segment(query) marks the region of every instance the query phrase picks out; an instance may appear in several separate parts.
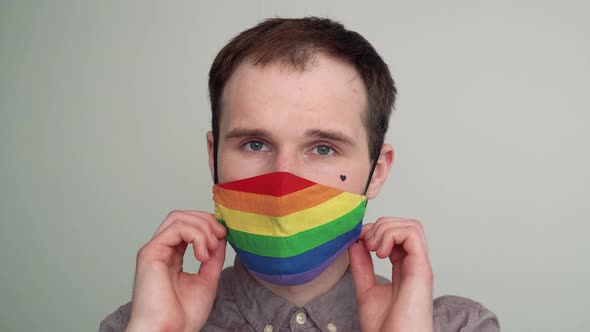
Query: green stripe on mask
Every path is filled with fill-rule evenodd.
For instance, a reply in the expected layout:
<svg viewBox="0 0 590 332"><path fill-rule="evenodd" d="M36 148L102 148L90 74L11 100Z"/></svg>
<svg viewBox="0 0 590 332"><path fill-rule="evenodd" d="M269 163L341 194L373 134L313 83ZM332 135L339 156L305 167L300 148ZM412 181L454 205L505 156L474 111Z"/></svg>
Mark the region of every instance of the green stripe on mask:
<svg viewBox="0 0 590 332"><path fill-rule="evenodd" d="M364 199L358 206L348 213L330 222L314 228L286 237L277 237L247 233L231 229L226 237L229 242L240 249L257 255L269 257L284 258L298 255L325 243L353 229L363 218L365 211L366 202ZM226 227L225 222L221 219L217 220Z"/></svg>

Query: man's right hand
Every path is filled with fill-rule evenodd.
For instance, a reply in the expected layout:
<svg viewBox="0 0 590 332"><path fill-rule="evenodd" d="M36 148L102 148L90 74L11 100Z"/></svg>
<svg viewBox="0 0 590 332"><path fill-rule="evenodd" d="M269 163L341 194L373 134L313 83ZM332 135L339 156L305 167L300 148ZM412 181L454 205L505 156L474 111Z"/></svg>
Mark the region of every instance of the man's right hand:
<svg viewBox="0 0 590 332"><path fill-rule="evenodd" d="M137 257L131 315L127 331L191 331L200 330L207 320L212 308L217 289L219 277L224 262L226 243L225 238L226 230L211 213L197 211L172 211L162 223L150 241L139 250ZM183 257L189 243L193 245L194 256L202 263L197 274L183 272Z"/></svg>

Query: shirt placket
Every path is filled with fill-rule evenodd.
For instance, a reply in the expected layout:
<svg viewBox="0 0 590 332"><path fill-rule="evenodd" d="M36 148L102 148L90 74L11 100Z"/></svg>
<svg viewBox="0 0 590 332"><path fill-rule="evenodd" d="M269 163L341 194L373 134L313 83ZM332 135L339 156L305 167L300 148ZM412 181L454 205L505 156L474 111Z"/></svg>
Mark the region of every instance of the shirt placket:
<svg viewBox="0 0 590 332"><path fill-rule="evenodd" d="M300 308L295 310L291 316L287 323L282 330L287 331L293 332L306 331L320 331L315 324L310 318L308 313L304 308Z"/></svg>

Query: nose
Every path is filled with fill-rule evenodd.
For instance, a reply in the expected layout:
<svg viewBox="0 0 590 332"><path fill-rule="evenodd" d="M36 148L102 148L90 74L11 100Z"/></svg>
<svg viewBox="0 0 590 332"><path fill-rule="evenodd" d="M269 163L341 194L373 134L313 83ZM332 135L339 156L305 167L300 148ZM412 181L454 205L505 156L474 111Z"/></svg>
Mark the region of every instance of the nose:
<svg viewBox="0 0 590 332"><path fill-rule="evenodd" d="M300 162L298 157L296 153L290 149L282 149L275 154L273 161L272 168L272 172L287 172L297 174L300 167Z"/></svg>

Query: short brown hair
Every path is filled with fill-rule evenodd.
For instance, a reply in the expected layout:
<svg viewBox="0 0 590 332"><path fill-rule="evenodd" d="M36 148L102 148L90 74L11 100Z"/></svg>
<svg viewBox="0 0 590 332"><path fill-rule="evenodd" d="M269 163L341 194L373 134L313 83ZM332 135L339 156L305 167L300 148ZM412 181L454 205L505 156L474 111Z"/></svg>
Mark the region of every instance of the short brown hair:
<svg viewBox="0 0 590 332"><path fill-rule="evenodd" d="M368 103L363 122L368 134L370 159L374 161L379 155L389 123L389 118L394 106L396 94L396 87L386 64L367 40L358 33L346 29L342 24L326 18L308 17L296 19L274 18L268 19L234 37L216 56L209 73L209 89L212 112L212 128L214 137L215 155L217 149L221 111L221 97L225 85L238 65L246 60L257 66L264 66L277 61L302 71L317 52L332 56L354 66L365 84Z"/></svg>

